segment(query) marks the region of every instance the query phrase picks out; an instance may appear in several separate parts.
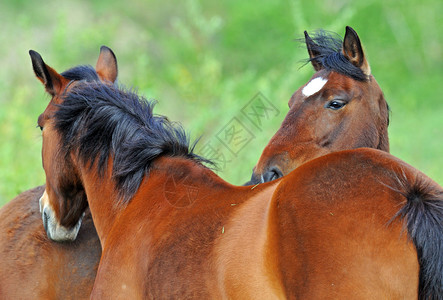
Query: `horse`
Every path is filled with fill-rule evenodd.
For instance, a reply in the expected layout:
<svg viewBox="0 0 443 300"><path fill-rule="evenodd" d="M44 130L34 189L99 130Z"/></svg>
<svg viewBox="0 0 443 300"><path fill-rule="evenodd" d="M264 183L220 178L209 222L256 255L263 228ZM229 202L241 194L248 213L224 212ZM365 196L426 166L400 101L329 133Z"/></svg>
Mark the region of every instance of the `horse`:
<svg viewBox="0 0 443 300"><path fill-rule="evenodd" d="M86 299L91 292L101 253L101 247L89 212L87 212L77 239L71 243L58 243L50 241L47 237L42 225L38 202L44 191L45 186L38 186L21 194L2 207L0 214L0 258L1 262L0 275L0 299Z"/></svg>
<svg viewBox="0 0 443 300"><path fill-rule="evenodd" d="M91 295L91 299L240 298L244 299L297 298L421 299L440 298L443 291L443 188L415 168L383 151L365 148L330 153L305 163L286 176L270 182L252 186L234 186L224 181L211 170L209 161L193 152L194 147L182 127L163 116L153 114L153 103L124 87L107 84L100 81L64 81L61 75L46 65L38 53L30 51L35 73L52 97L46 109L37 119L43 136L42 159L46 177L46 187L40 202L44 227L49 238L56 241L71 241L76 239L84 211L88 206L102 247L102 254ZM79 77L86 71L78 70Z"/></svg>
<svg viewBox="0 0 443 300"><path fill-rule="evenodd" d="M5 299L87 299L91 292L101 254L101 246L90 214L87 209L77 240L71 243L57 243L48 239L42 225L38 202L46 186L39 186L22 193L0 209L0 258L2 267L0 269L0 298ZM97 75L92 79L111 83L116 80L118 72L117 62L114 53L108 47L104 46L100 48L100 54L94 71L88 67L80 66L62 73L64 80L52 83L58 86L68 80L77 80L74 70L78 69L89 70ZM91 80L91 75L82 77L83 80Z"/></svg>
<svg viewBox="0 0 443 300"><path fill-rule="evenodd" d="M389 122L389 108L382 91L371 72L371 68L363 50L360 39L355 30L347 26L343 42L337 35L324 31L319 31L312 37L305 31L305 41L309 55L309 61L316 72L309 81L295 92L290 99L288 104L290 109L281 126L264 149L254 169L250 180L247 185L270 181L286 175L300 165L312 159L334 151L364 147L374 148L389 152L388 128Z"/></svg>
<svg viewBox="0 0 443 300"><path fill-rule="evenodd" d="M89 212L86 213L79 235L74 246L70 248L50 241L44 235L44 230L41 225L37 202L43 194L44 185L25 192L21 194L0 210L0 251L2 259L7 262L0 270L0 295L11 296L6 298L31 298L35 298L40 294L43 299L54 298L67 298L72 297L78 299L87 298L94 282L96 269L101 252L101 248ZM117 62L114 54L109 48L103 47L97 64L96 71L102 80L116 81L117 76ZM35 286L28 284L30 276L37 272L42 276L49 276L55 272L49 267L54 255L50 251L58 252L60 265L66 265L64 275L52 276L50 281L35 282ZM312 128L313 132L318 132L328 119L322 122L322 118L328 118L327 114L317 115L318 121L308 123L309 118L300 113L298 118L289 119L300 129L304 122ZM292 135L291 145L300 147L304 145L308 149L315 147L315 141L298 140L298 136ZM28 264L18 276L10 277L11 271L21 268L21 261L32 261L37 256L41 264ZM352 137L356 140L366 140L366 129L359 132L352 130ZM336 141L341 144L333 147L335 150L344 149L355 142L343 143L338 139L330 141L332 146ZM14 231L14 239L9 233L18 219L22 225L20 231ZM73 269L82 271L82 279L70 277ZM304 158L309 159L310 155L316 152L306 151ZM385 128L378 136L385 136L387 143L387 133ZM28 247L29 251L24 251L22 244L36 245ZM78 257L87 257L87 262L80 262ZM366 146L376 148L376 144L365 143ZM269 172L264 174L264 178L268 182ZM371 114L361 114L361 118ZM373 123L380 118L372 118ZM301 131L310 130L308 126ZM23 288L16 289L17 284ZM69 80L77 80L71 76ZM308 148L309 143L314 144ZM380 128L375 122L375 127Z"/></svg>

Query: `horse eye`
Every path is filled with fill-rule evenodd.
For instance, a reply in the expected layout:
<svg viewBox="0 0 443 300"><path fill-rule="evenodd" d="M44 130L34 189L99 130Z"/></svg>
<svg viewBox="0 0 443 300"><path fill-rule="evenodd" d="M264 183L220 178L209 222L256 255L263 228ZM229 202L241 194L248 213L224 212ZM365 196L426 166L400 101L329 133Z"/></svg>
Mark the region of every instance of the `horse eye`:
<svg viewBox="0 0 443 300"><path fill-rule="evenodd" d="M345 101L341 100L333 100L329 102L325 105L325 108L328 108L333 110L337 110L343 108L347 103Z"/></svg>

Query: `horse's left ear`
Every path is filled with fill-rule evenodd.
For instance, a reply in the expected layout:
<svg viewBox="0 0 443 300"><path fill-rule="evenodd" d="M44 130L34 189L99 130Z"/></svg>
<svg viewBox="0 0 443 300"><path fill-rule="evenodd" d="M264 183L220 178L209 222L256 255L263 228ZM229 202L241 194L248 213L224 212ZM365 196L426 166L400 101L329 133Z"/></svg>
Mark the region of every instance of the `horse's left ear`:
<svg viewBox="0 0 443 300"><path fill-rule="evenodd" d="M323 67L321 63L316 60L317 56L321 55L319 54L321 53L317 50L316 49L317 45L308 34L307 31L304 31L305 39L305 41L310 59L309 59L313 67L314 67L315 71L319 71L324 68Z"/></svg>
<svg viewBox="0 0 443 300"><path fill-rule="evenodd" d="M111 49L103 45L100 49L100 54L96 66L96 71L101 80L110 82L114 83L118 75L118 71L117 62L115 55Z"/></svg>
<svg viewBox="0 0 443 300"><path fill-rule="evenodd" d="M31 49L29 52L31 59L34 72L36 76L45 86L46 91L53 96L57 95L61 93L68 82L69 81L59 74L53 69L47 65L45 63L39 53Z"/></svg>
<svg viewBox="0 0 443 300"><path fill-rule="evenodd" d="M343 47L342 51L344 56L354 65L362 70L364 74L368 76L371 75L370 65L365 57L363 49L359 38L356 32L350 27L346 25L346 31L343 43Z"/></svg>

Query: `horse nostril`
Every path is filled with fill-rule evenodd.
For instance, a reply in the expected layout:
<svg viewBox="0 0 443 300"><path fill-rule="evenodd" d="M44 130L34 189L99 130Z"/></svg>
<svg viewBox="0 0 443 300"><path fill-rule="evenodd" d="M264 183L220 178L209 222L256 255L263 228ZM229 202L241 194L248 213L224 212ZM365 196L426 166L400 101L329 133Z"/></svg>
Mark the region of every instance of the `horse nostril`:
<svg viewBox="0 0 443 300"><path fill-rule="evenodd" d="M281 172L279 168L275 167L273 167L266 171L267 172L263 173L262 178L263 182L267 182L272 181L281 177L283 177L283 173Z"/></svg>
<svg viewBox="0 0 443 300"><path fill-rule="evenodd" d="M261 183L262 183L260 176L259 176L253 172L250 180L244 184L243 184L244 186L251 185L255 185Z"/></svg>

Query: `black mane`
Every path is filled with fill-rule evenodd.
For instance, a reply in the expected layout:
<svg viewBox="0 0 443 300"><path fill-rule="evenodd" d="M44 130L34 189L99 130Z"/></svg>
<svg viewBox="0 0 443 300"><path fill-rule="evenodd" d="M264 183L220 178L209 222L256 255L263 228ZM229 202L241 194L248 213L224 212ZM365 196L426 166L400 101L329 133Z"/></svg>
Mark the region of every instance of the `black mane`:
<svg viewBox="0 0 443 300"><path fill-rule="evenodd" d="M113 177L116 183L116 188L124 201L128 201L138 189L144 176L149 173L153 160L164 155L185 157L198 162L203 162L211 164L211 162L193 153L195 143L190 146L189 139L180 125L170 122L166 117L154 115L152 111L155 103L140 97L134 92L95 80L90 82L86 80L77 83L65 96L54 117L56 130L61 134L62 151L67 155L72 151L76 151L82 163L91 167L97 162L99 175L103 176L106 169L109 157L113 157ZM83 73L84 69L77 75Z"/></svg>
<svg viewBox="0 0 443 300"><path fill-rule="evenodd" d="M322 30L319 30L310 35L311 40L300 39L299 41L305 43L315 52L319 54L312 58L307 59L307 63L313 61L314 61L322 66L327 70L331 71L335 71L359 81L367 81L369 77L365 75L361 69L355 66L343 56L342 49L343 40L338 34Z"/></svg>

